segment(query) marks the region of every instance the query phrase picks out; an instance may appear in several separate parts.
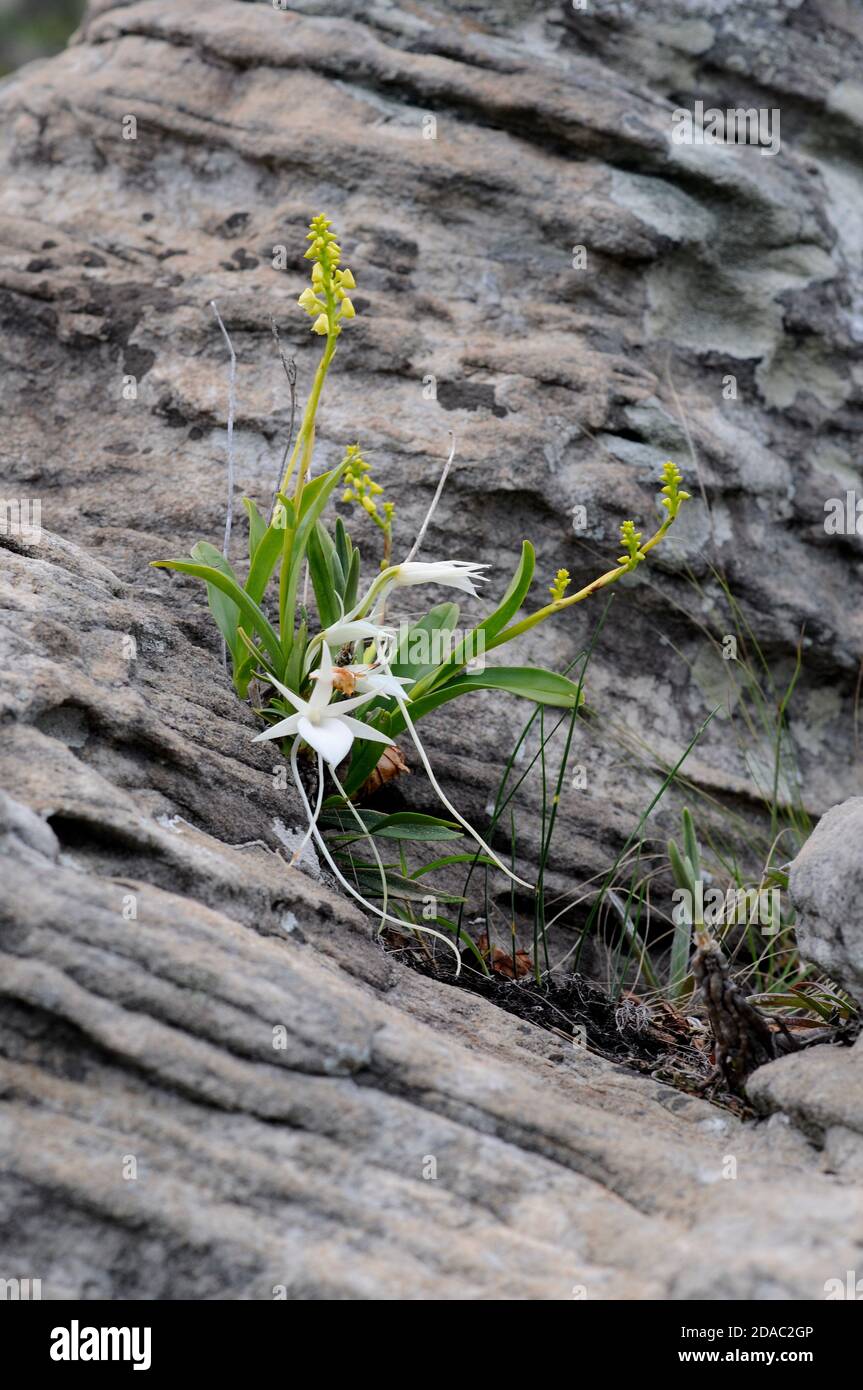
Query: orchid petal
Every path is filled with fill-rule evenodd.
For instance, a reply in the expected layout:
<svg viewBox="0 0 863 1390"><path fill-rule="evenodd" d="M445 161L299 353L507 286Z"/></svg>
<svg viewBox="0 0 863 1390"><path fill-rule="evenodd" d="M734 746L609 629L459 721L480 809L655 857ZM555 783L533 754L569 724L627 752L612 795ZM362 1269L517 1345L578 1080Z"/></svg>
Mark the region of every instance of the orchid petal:
<svg viewBox="0 0 863 1390"><path fill-rule="evenodd" d="M404 693L402 686L414 683L414 678L397 678L393 676L372 673L367 675L357 675L358 686L373 694L384 695L397 698Z"/></svg>
<svg viewBox="0 0 863 1390"><path fill-rule="evenodd" d="M296 734L298 730L298 722L302 717L300 713L295 713L260 733L254 737L253 742L261 742Z"/></svg>
<svg viewBox="0 0 863 1390"><path fill-rule="evenodd" d="M368 702L376 696L377 691L371 690L340 701L330 706L327 713L340 717L349 710L355 709Z"/></svg>
<svg viewBox="0 0 863 1390"><path fill-rule="evenodd" d="M298 731L304 740L314 749L321 754L327 763L333 766L338 765L349 752L354 740L354 735L344 722L336 718L323 719L317 725L301 715L298 721Z"/></svg>
<svg viewBox="0 0 863 1390"><path fill-rule="evenodd" d="M390 628L384 627L365 619L346 622L335 622L321 634L328 645L338 647L361 640L386 638L393 639L396 633Z"/></svg>
<svg viewBox="0 0 863 1390"><path fill-rule="evenodd" d="M353 737L390 745L393 741L392 737L375 728L349 716L340 716L339 721L349 730Z"/></svg>
<svg viewBox="0 0 863 1390"><path fill-rule="evenodd" d="M319 712L326 708L331 699L333 691L333 682L332 678L333 666L330 652L327 643L322 643L320 664L313 677L315 684L309 700L309 709Z"/></svg>
<svg viewBox="0 0 863 1390"><path fill-rule="evenodd" d="M279 681L275 676L269 675L268 679L298 712L304 712L306 708L306 702L300 697Z"/></svg>

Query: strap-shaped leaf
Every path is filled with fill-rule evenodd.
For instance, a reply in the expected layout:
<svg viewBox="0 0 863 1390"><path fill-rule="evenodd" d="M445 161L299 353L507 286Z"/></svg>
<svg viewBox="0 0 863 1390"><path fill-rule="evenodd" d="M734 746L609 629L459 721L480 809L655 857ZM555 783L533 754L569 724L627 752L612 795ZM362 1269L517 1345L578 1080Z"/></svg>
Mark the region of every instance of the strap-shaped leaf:
<svg viewBox="0 0 863 1390"><path fill-rule="evenodd" d="M474 657L481 656L489 639L497 636L518 612L531 585L535 566L535 551L530 541L524 541L519 564L503 598L497 608L468 634L447 661L421 679L411 693L413 697L423 696L433 689L439 686Z"/></svg>
<svg viewBox="0 0 863 1390"><path fill-rule="evenodd" d="M292 504L289 512L283 500L279 499L283 509L279 516L281 524L270 524L259 542L250 566L249 574L244 588L255 603L260 603L282 550L286 525L292 524L293 514Z"/></svg>
<svg viewBox="0 0 863 1390"><path fill-rule="evenodd" d="M335 527L335 545L342 571L345 575L349 574L352 553L354 548L341 517L337 517Z"/></svg>
<svg viewBox="0 0 863 1390"><path fill-rule="evenodd" d="M240 611L236 604L219 588L212 584L207 584L208 604L218 628L231 654L233 671L244 660L244 648L237 631L239 622ZM230 564L216 547L202 540L194 546L191 553L193 558L203 564L211 565L238 585L238 580Z"/></svg>
<svg viewBox="0 0 863 1390"><path fill-rule="evenodd" d="M452 602L444 602L431 609L403 635L391 666L392 673L398 677L406 677L417 682L425 675L440 668L442 652L434 655L435 641L439 644L445 639L442 635L451 632L457 625L460 611L458 605ZM451 651L451 643L447 643L447 650Z"/></svg>
<svg viewBox="0 0 863 1390"><path fill-rule="evenodd" d="M261 638L277 670L282 668L283 664L278 636L263 612L236 580L212 565L192 561L170 559L165 561L152 562L153 567L167 568L199 578L214 586L232 599L240 611L247 626L255 630Z"/></svg>
<svg viewBox="0 0 863 1390"><path fill-rule="evenodd" d="M485 671L460 675L418 699L410 698L409 711L412 719L416 721L448 701L476 690L485 689L502 690L538 704L571 709L584 701L576 683L561 675L538 667L489 667ZM397 709L391 715L390 730L394 735L405 727L401 711Z"/></svg>
<svg viewBox="0 0 863 1390"><path fill-rule="evenodd" d="M431 889L426 885L421 885L393 870L385 869L388 896L400 900L423 902L428 898ZM350 862L351 871L356 877L361 889L366 896L372 898L379 898L383 896L380 871L375 864L362 864L344 859L342 862ZM459 903L464 900L458 895L446 892L436 887L433 895L440 903ZM337 858L343 857L337 854Z"/></svg>
<svg viewBox="0 0 863 1390"><path fill-rule="evenodd" d="M267 522L260 512L255 502L251 498L246 497L242 498L249 520L249 561L251 566L256 552L267 530Z"/></svg>
<svg viewBox="0 0 863 1390"><path fill-rule="evenodd" d="M361 556L358 548L352 546L349 566L347 573L343 600L346 613L356 607L360 574Z"/></svg>
<svg viewBox="0 0 863 1390"><path fill-rule="evenodd" d="M259 540L251 559L249 575L244 586L254 602L260 604L282 550L286 530L294 530L296 526L293 503L287 496L277 493L277 524L270 523ZM325 473L305 483L300 510L300 521L313 505L330 478L331 473Z"/></svg>
<svg viewBox="0 0 863 1390"><path fill-rule="evenodd" d="M309 539L308 552L309 568L322 627L327 628L337 621L341 614L338 599L344 592L344 579L335 546L322 522L318 522Z"/></svg>
<svg viewBox="0 0 863 1390"><path fill-rule="evenodd" d="M333 491L343 475L346 465L346 460L339 466L308 485L306 490L315 489L312 501L307 505L304 491L300 520L291 545L290 564L281 615L281 622L283 647L288 655L293 636L293 629L298 583L310 536Z"/></svg>
<svg viewBox="0 0 863 1390"><path fill-rule="evenodd" d="M413 812L399 812L387 814L367 810L359 812L368 833L381 838L422 842L446 841L463 838L465 832L457 824L435 817ZM330 826L338 832L335 838L342 844L363 837L353 817L344 812L331 812L321 817L321 824Z"/></svg>

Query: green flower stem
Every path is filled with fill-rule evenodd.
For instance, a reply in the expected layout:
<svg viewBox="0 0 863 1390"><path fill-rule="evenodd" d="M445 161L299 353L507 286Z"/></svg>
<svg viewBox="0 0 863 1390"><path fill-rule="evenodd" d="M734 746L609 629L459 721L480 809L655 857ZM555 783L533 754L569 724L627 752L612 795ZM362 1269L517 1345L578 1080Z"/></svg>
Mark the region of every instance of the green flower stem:
<svg viewBox="0 0 863 1390"><path fill-rule="evenodd" d="M628 564L621 564L596 579L576 593L551 602L518 623L503 630L495 636L486 640L484 648L486 652L504 644L528 631L559 612L579 602L615 582L634 567ZM645 554L662 540L675 519L674 515L669 515L651 538L641 548L641 554ZM410 702L426 694L428 689L433 687L435 672L416 684L410 693L405 692L406 699ZM373 584L365 603L371 598L375 588ZM374 584L379 584L381 579L386 579L387 575L383 573Z"/></svg>
<svg viewBox="0 0 863 1390"><path fill-rule="evenodd" d="M285 495L302 446L302 454L294 496L295 519L299 523L303 489L309 470L314 445L316 414L329 367L335 355L338 332L332 326L327 336L326 346L318 366L301 428L282 481L281 492ZM293 616L286 613L288 583L295 532L286 525L285 529L279 585L280 593L280 627L283 649L287 651L286 637L293 641ZM325 288L331 326L335 320L335 299L329 281ZM286 624L290 620L291 632L287 633Z"/></svg>
<svg viewBox="0 0 863 1390"><path fill-rule="evenodd" d="M613 583L633 567L629 565L619 565L596 579L576 593L550 603L530 615L519 623L504 630L487 642L485 649L489 650L501 645L531 629L555 614L577 603ZM661 541L675 518L669 517L656 532L652 538L641 547L643 555Z"/></svg>
<svg viewBox="0 0 863 1390"><path fill-rule="evenodd" d="M303 422L293 449L279 490L285 495L301 448L303 448L314 425L317 410L327 372L335 354L337 334L332 333L327 336L326 347L316 372L311 393L304 414ZM305 471L305 458L300 470L295 495L299 503L301 497Z"/></svg>
<svg viewBox="0 0 863 1390"><path fill-rule="evenodd" d="M397 574L398 566L391 566L384 570L375 578L366 594L350 614L346 616L346 621L354 621L365 617L373 610L377 596L386 585Z"/></svg>

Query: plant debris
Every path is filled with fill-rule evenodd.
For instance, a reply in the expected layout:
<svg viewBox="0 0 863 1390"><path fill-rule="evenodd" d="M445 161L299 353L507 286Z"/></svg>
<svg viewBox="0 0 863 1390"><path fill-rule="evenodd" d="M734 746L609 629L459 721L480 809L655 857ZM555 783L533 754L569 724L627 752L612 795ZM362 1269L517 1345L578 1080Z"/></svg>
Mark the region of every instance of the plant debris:
<svg viewBox="0 0 863 1390"><path fill-rule="evenodd" d="M740 1094L746 1078L760 1066L788 1052L799 1050L801 1046L780 1019L777 1031L773 1029L765 1017L746 997L731 975L727 961L718 943L704 931L697 936L698 946L692 964L693 975L701 987L715 1043L716 1068L730 1090Z"/></svg>
<svg viewBox="0 0 863 1390"><path fill-rule="evenodd" d="M798 1041L783 1020L776 1028L755 1008L731 978L720 950L698 951L692 967L704 986L707 1020L685 1013L666 1000L644 1000L628 993L614 999L601 985L578 974L540 984L523 970L519 956L530 962L525 952L516 952L516 978L512 978L512 956L496 947L490 976L483 974L466 960L458 977L448 958L436 960L419 945L388 929L382 935L387 948L419 973L479 995L516 1016L552 1032L572 1046L586 1046L588 1050L687 1093L700 1096L744 1119L757 1114L743 1093L743 1082L756 1067L786 1052L818 1042L848 1043L853 1038L845 1028L823 1028ZM806 1034L809 1020L800 1020Z"/></svg>

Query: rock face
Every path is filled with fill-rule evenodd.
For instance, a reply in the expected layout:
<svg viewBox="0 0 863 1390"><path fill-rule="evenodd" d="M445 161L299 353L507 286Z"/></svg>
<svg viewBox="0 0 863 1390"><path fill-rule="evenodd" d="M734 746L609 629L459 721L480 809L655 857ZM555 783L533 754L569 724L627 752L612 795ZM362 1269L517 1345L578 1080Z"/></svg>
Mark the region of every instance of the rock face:
<svg viewBox="0 0 863 1390"><path fill-rule="evenodd" d="M321 468L358 436L396 500L405 544L425 510L454 429L459 459L425 550L492 561L499 595L523 534L537 541L540 576L565 563L578 583L607 565L621 518L651 519L658 464L675 455L696 494L676 539L617 596L590 670L589 701L598 712L578 751L589 785L565 800L550 884L568 885L608 865L667 767L733 680L720 638L735 631L715 574L725 577L782 685L804 625L804 662L790 717L809 809L816 814L853 789L853 695L861 654L860 537L824 533L824 501L858 485L861 412L860 18L844 4L591 3L590 14L532 5L299 3L287 11L229 0L98 1L66 53L0 85L0 286L3 497L41 505L41 535L5 520L0 537L0 786L0 1054L0 1277L42 1277L44 1297L415 1298L816 1298L858 1258L863 1196L851 1184L860 1134L839 1109L859 1052L775 1062L753 1084L811 1060L838 1089L835 1112L802 1134L781 1114L755 1127L596 1057L385 957L355 909L277 854L300 819L227 682L199 589L146 565L220 533L224 499L225 351L208 303L216 297L238 354L237 489L268 500L290 414L268 323L274 313L307 391L315 350L298 311L305 223L321 208L335 219L360 288L318 431ZM427 741L453 795L482 816L523 712L479 696L472 719L430 719ZM755 822L770 738L740 746L737 720L716 718L686 765L692 784ZM782 108L781 155L673 144L672 110L694 102ZM598 614L583 611L519 653L560 669L584 646ZM527 787L518 847L529 867L539 846L538 792ZM621 745L642 756L621 778ZM425 806L418 776L404 795Z"/></svg>
<svg viewBox="0 0 863 1390"><path fill-rule="evenodd" d="M798 914L797 937L802 956L845 988L858 1002L863 994L863 936L859 914L863 857L863 798L856 797L831 809L822 819L791 867L790 888ZM764 1112L785 1112L823 1149L830 1168L863 1179L863 1044L860 1039L847 1051L821 1045L762 1069L749 1081L748 1094Z"/></svg>
<svg viewBox="0 0 863 1390"><path fill-rule="evenodd" d="M863 797L855 797L831 809L822 819L793 864L790 877L790 889L799 914L797 932L801 953L858 999L863 998L863 919L859 907L863 893Z"/></svg>

